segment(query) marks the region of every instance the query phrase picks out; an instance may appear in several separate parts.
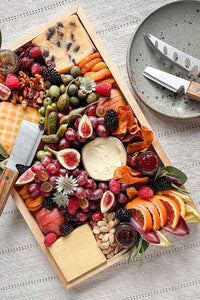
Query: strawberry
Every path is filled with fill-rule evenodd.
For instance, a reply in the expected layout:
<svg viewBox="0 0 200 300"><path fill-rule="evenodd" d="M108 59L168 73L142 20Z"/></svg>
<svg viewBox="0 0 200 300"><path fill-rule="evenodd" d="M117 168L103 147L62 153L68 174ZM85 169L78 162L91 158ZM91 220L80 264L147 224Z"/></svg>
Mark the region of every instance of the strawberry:
<svg viewBox="0 0 200 300"><path fill-rule="evenodd" d="M96 92L102 95L103 96L110 96L111 92L112 85L109 83L108 83L104 82L106 83L101 83L97 84L95 88Z"/></svg>

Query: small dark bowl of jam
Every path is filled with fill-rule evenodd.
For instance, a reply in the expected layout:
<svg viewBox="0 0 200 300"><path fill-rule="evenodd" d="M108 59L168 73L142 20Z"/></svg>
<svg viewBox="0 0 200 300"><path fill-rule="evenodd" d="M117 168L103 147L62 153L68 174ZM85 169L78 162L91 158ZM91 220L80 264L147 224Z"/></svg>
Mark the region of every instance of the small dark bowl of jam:
<svg viewBox="0 0 200 300"><path fill-rule="evenodd" d="M121 223L116 227L115 234L115 240L118 245L122 248L129 248L133 246L137 241L138 236L138 232L136 230L130 223L126 222L122 223Z"/></svg>

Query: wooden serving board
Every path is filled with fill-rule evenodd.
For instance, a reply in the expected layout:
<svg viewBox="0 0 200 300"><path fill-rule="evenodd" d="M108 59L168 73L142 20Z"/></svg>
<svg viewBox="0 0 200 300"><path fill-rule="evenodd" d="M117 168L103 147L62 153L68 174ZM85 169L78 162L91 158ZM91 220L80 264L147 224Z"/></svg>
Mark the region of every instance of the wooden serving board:
<svg viewBox="0 0 200 300"><path fill-rule="evenodd" d="M111 72L122 93L133 110L140 124L146 126L150 129L151 128L133 96L123 80L119 72L110 57L104 46L97 35L92 25L80 5L77 5L59 15L39 28L34 31L10 46L8 48L14 51L23 45L31 40L57 22L75 13L78 17L89 36L91 40L107 65ZM123 259L127 256L126 255L122 255L122 251L109 260L103 265L78 278L71 282L67 282L65 278L60 270L57 265L54 259L44 244L44 235L40 229L34 217L31 213L26 206L24 202L15 189L13 189L11 194L18 208L35 237L39 244L58 276L65 288L68 289L85 280L103 270ZM163 165L172 165L156 137L155 137L152 145L155 151L158 155L162 161ZM190 205L196 209L196 206L192 200Z"/></svg>

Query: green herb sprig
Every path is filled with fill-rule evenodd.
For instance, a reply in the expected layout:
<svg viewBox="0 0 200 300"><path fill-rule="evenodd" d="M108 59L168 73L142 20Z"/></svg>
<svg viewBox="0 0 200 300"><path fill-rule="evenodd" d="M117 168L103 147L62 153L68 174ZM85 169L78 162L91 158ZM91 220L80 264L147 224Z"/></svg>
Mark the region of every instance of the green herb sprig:
<svg viewBox="0 0 200 300"><path fill-rule="evenodd" d="M8 155L2 145L0 143L0 175L3 171L4 165L5 160L6 162L8 158Z"/></svg>
<svg viewBox="0 0 200 300"><path fill-rule="evenodd" d="M129 253L128 262L129 263L131 258L135 258L138 254L139 253L141 254L140 267L143 263L144 259L144 253L147 249L149 245L149 243L143 239L142 239L141 235L137 240L137 242L131 247L126 250L123 254L124 255L128 253Z"/></svg>

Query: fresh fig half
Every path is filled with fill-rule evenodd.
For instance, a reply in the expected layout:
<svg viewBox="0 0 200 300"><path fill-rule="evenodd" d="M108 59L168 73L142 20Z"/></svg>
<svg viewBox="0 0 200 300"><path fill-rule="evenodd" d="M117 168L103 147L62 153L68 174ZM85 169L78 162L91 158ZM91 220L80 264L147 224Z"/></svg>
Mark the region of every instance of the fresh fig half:
<svg viewBox="0 0 200 300"><path fill-rule="evenodd" d="M92 124L90 120L86 114L84 114L79 123L78 128L79 135L83 138L87 139L87 138L91 137L92 133L93 133L93 129Z"/></svg>
<svg viewBox="0 0 200 300"><path fill-rule="evenodd" d="M29 169L22 174L17 180L15 184L18 185L24 185L24 184L32 182L34 179L35 174L32 171L30 167Z"/></svg>
<svg viewBox="0 0 200 300"><path fill-rule="evenodd" d="M114 194L110 191L105 191L101 199L100 205L101 211L102 213L106 213L107 212L111 209L114 204L115 200L115 198Z"/></svg>
<svg viewBox="0 0 200 300"><path fill-rule="evenodd" d="M49 151L53 153L56 157L61 165L68 170L72 170L76 168L79 165L81 156L79 152L75 149L71 148L64 149L59 151L52 150L52 149L48 147Z"/></svg>
<svg viewBox="0 0 200 300"><path fill-rule="evenodd" d="M130 222L140 234L144 240L145 240L150 243L156 244L160 244L160 241L157 235L153 230L150 232L145 232L135 219L132 216L130 219Z"/></svg>
<svg viewBox="0 0 200 300"><path fill-rule="evenodd" d="M175 235L181 236L185 236L185 235L189 234L190 231L185 221L182 216L180 216L179 221L175 229L174 229L168 224L163 227L163 229L164 229L169 232Z"/></svg>

